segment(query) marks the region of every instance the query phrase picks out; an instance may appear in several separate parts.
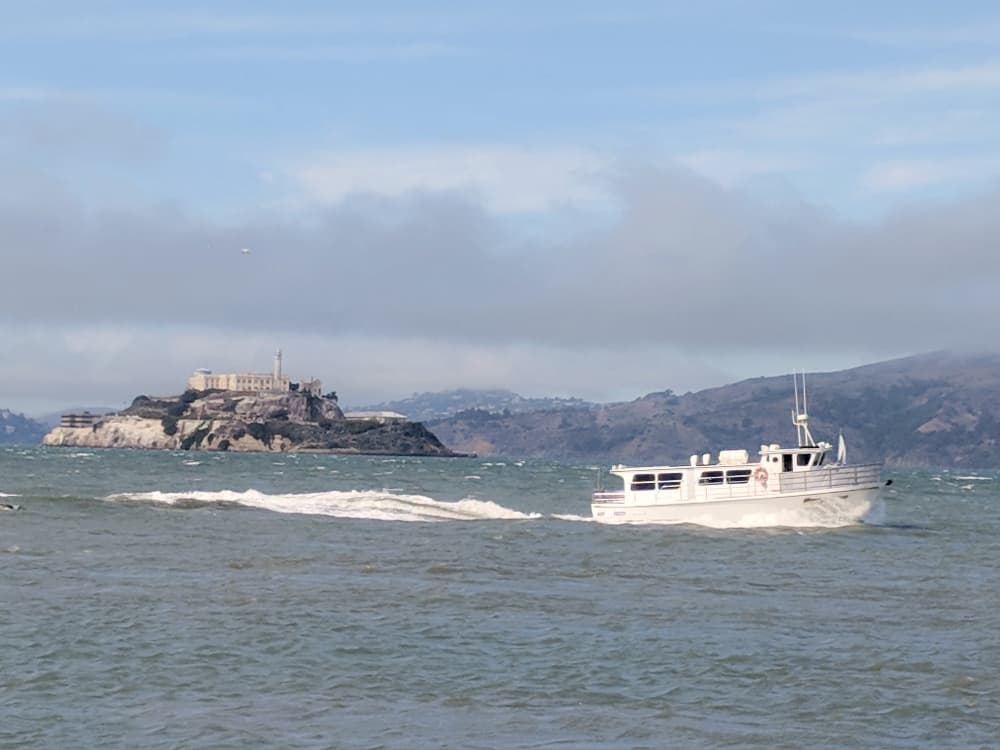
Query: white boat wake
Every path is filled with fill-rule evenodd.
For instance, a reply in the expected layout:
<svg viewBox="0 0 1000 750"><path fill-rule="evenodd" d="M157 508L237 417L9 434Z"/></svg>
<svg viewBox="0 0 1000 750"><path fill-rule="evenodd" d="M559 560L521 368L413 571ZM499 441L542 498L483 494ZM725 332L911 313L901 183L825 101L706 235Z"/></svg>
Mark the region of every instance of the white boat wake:
<svg viewBox="0 0 1000 750"><path fill-rule="evenodd" d="M282 513L320 515L346 518L393 521L424 521L521 520L543 518L542 514L520 512L492 502L468 498L452 502L439 501L422 495L395 494L387 491L332 491L312 493L270 495L253 489L240 492L228 490L214 491L120 493L104 498L109 501L124 501L161 503L169 505L204 504L232 504Z"/></svg>

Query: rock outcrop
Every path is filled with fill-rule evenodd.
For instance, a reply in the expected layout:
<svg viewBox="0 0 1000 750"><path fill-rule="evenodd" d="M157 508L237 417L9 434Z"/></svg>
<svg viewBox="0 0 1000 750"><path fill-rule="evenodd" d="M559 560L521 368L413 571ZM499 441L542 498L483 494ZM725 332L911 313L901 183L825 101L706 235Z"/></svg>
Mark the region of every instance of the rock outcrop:
<svg viewBox="0 0 1000 750"><path fill-rule="evenodd" d="M318 452L441 456L455 455L420 423L346 420L335 400L298 392L249 396L220 391L186 391L182 396L155 399L139 395L125 411L103 417L87 427L56 427L44 436L43 443L50 446L103 447L260 452Z"/></svg>

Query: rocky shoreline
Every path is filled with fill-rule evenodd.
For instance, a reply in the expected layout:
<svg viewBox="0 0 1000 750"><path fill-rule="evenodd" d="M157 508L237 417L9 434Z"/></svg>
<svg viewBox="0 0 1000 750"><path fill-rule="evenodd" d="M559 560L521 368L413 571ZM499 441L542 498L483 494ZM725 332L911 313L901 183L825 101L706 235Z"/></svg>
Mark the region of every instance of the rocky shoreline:
<svg viewBox="0 0 1000 750"><path fill-rule="evenodd" d="M189 391L178 396L162 398L137 397L128 408L117 414L95 418L91 425L55 427L43 437L43 444L49 446L286 453L305 452L420 456L455 456L468 455L451 451L421 423L403 421L347 420L334 399L306 393L289 392L277 394L243 395L225 391Z"/></svg>

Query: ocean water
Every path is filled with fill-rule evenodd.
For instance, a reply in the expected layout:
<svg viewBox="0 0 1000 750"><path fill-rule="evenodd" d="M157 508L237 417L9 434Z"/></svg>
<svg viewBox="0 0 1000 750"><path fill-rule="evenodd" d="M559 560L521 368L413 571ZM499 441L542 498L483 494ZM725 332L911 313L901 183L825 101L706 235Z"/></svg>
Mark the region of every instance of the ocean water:
<svg viewBox="0 0 1000 750"><path fill-rule="evenodd" d="M0 502L22 506L0 515L0 748L915 748L991 748L1000 746L1000 474L996 472L894 471L870 524L804 518L784 528L614 527L590 523L588 499L597 468L530 461L214 454L9 448L0 450Z"/></svg>

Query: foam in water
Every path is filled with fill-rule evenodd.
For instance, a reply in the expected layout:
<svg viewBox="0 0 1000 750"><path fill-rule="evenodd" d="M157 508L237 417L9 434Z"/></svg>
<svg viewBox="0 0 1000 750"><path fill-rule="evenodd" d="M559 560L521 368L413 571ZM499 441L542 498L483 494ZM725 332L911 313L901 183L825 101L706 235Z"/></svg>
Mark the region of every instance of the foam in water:
<svg viewBox="0 0 1000 750"><path fill-rule="evenodd" d="M885 524L886 514L885 502L881 498L877 498L874 502L870 510L866 515L863 520L866 525L879 526Z"/></svg>
<svg viewBox="0 0 1000 750"><path fill-rule="evenodd" d="M182 502L229 503L276 512L321 515L372 520L409 521L499 520L541 519L541 514L520 512L492 502L468 498L453 502L438 501L425 496L397 494L385 491L334 491L311 493L271 495L250 489L243 492L227 490L213 491L120 493L106 497L110 501L143 501L174 505Z"/></svg>
<svg viewBox="0 0 1000 750"><path fill-rule="evenodd" d="M559 520L577 522L595 522L595 519L591 516L582 516L571 514L554 514L550 517Z"/></svg>

